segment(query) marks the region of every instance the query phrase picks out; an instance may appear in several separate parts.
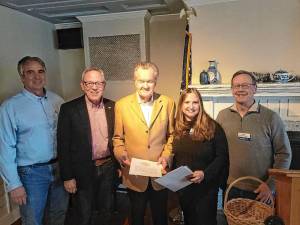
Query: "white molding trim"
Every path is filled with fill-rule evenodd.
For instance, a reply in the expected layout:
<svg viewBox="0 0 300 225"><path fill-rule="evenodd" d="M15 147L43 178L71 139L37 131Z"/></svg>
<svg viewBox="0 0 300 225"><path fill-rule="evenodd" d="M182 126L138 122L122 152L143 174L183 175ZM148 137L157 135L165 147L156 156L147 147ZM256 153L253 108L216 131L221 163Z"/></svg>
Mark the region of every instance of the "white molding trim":
<svg viewBox="0 0 300 225"><path fill-rule="evenodd" d="M257 85L258 87L255 96L260 97L260 96L277 97L299 97L300 95L300 83L298 82L292 82L288 83L258 83ZM189 85L190 88L194 88L198 89L203 97L232 97L231 86L230 84L219 84L221 85L215 84L217 85L211 84L213 85Z"/></svg>
<svg viewBox="0 0 300 225"><path fill-rule="evenodd" d="M58 30L59 29L64 29L77 28L81 28L82 26L83 25L79 22L76 22L72 23L67 23L55 24L55 28Z"/></svg>
<svg viewBox="0 0 300 225"><path fill-rule="evenodd" d="M150 22L165 21L180 20L181 20L180 18L180 14L178 13L174 14L169 14L159 15L155 15L151 16L151 18Z"/></svg>
<svg viewBox="0 0 300 225"><path fill-rule="evenodd" d="M142 10L140 11L124 12L118 13L114 13L98 15L80 16L76 17L78 20L84 23L86 22L90 22L103 21L121 19L133 19L141 17L145 17L146 14L147 16L148 10Z"/></svg>
<svg viewBox="0 0 300 225"><path fill-rule="evenodd" d="M184 0L185 4L190 7L197 6L210 5L212 4L223 3L237 1L241 1L239 0Z"/></svg>

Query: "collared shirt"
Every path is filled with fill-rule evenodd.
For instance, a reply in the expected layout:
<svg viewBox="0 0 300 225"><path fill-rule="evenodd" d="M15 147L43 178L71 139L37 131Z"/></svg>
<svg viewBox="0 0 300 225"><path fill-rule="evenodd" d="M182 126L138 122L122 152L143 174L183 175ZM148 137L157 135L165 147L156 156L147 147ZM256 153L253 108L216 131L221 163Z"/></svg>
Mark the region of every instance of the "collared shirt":
<svg viewBox="0 0 300 225"><path fill-rule="evenodd" d="M148 127L150 127L151 117L153 106L154 101L153 100L153 96L152 96L150 101L148 102L143 102L139 95L137 93L137 96L138 102L140 106L144 116L146 122Z"/></svg>
<svg viewBox="0 0 300 225"><path fill-rule="evenodd" d="M31 165L37 163L44 163L56 157L56 132L57 120L60 106L63 102L63 99L57 95L49 91L46 92L45 96L39 97L24 89L23 91L7 100L1 105L0 110L0 173L6 184L8 191L12 190L22 185L17 172L17 167Z"/></svg>
<svg viewBox="0 0 300 225"><path fill-rule="evenodd" d="M87 97L85 97L87 107L88 111L91 129L92 139L92 146L93 156L92 156L94 160L97 159L103 158L110 155L110 152L108 148L108 128L106 116L105 111L105 107L103 103L103 97L100 104L96 105L89 101Z"/></svg>
<svg viewBox="0 0 300 225"><path fill-rule="evenodd" d="M254 112L258 112L259 110L259 103L255 101L254 102L248 110L247 113ZM232 110L238 112L238 110L235 102L230 108Z"/></svg>

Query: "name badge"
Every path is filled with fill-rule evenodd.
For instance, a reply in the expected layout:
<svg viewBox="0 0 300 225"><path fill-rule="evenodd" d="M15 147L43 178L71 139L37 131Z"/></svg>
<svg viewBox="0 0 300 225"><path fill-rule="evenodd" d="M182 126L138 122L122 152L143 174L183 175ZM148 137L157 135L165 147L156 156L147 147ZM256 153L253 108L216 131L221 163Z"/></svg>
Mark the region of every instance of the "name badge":
<svg viewBox="0 0 300 225"><path fill-rule="evenodd" d="M240 140L249 141L251 140L251 134L250 133L246 133L238 132L238 137Z"/></svg>

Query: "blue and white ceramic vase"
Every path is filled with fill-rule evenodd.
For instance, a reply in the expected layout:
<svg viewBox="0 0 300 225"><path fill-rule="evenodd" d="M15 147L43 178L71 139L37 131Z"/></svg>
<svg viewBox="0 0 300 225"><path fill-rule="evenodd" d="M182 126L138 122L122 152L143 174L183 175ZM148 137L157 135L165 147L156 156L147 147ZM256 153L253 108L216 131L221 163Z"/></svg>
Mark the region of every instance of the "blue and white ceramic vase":
<svg viewBox="0 0 300 225"><path fill-rule="evenodd" d="M217 68L217 64L218 64L216 60L210 60L209 62L209 66L207 72L209 76L210 85L211 84L220 84L221 82L221 75L218 70Z"/></svg>

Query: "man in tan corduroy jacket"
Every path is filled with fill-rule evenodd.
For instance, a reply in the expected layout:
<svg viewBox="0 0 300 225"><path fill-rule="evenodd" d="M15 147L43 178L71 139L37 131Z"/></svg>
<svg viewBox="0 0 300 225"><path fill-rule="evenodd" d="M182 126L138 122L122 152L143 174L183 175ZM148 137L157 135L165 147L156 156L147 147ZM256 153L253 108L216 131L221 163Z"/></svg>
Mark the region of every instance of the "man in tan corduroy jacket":
<svg viewBox="0 0 300 225"><path fill-rule="evenodd" d="M115 130L113 139L114 149L114 153L121 165L122 171L123 184L128 188L128 193L131 205L131 215L132 225L143 225L146 206L149 200L154 225L167 225L167 190L162 187L151 178L143 176L129 175L129 171L131 158L136 158L154 161L162 164L163 169L166 168L172 153L172 146L174 125L175 107L174 101L168 97L154 92L159 72L155 64L143 62L136 65L134 73L134 77L136 92L117 101L115 107Z"/></svg>

